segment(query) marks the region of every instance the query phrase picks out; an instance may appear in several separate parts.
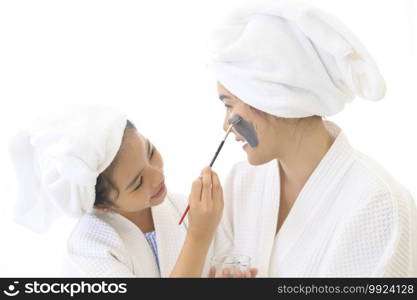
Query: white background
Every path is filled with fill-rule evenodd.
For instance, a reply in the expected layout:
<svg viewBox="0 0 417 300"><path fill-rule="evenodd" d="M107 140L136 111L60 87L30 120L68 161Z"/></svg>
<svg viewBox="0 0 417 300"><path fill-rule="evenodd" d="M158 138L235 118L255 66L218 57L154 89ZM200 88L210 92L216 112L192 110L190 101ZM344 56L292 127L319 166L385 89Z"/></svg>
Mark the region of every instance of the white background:
<svg viewBox="0 0 417 300"><path fill-rule="evenodd" d="M75 221L70 219L63 219L55 225L50 234L43 236L35 235L12 222L12 211L15 183L7 152L8 139L21 123L38 111L45 111L50 103L103 103L115 105L127 111L141 133L150 138L162 153L165 161L166 178L169 189L176 192L188 193L192 181L209 162L223 136L222 125L224 108L216 96L215 80L206 65L210 29L225 9L225 3L235 3L239 1L201 0L101 1L23 1L0 1L0 152L0 189L2 193L0 215L0 276L53 276L58 274L67 236ZM416 171L417 163L417 56L417 0L306 0L336 15L355 32L375 58L387 82L388 90L386 97L378 103L356 100L337 116L329 118L343 128L353 145L382 164L417 197ZM223 180L231 165L246 158L240 146L231 137L216 162L215 168Z"/></svg>

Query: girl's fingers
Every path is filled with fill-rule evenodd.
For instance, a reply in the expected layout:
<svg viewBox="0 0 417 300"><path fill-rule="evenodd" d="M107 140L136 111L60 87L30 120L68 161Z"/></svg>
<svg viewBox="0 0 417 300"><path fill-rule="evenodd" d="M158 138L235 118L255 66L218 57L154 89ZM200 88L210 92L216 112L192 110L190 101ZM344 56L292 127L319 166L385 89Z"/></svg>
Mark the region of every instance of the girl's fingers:
<svg viewBox="0 0 417 300"><path fill-rule="evenodd" d="M257 276L258 271L259 270L255 268L251 268L250 271L251 277L253 278Z"/></svg>
<svg viewBox="0 0 417 300"><path fill-rule="evenodd" d="M214 172L212 173L213 185L213 198L215 205L219 206L219 208L222 204L223 193L219 178L218 179L218 175Z"/></svg>
<svg viewBox="0 0 417 300"><path fill-rule="evenodd" d="M206 205L210 205L212 200L212 186L211 169L208 167L203 170L203 177L202 182L203 180L202 197L201 195L202 202L206 204Z"/></svg>
<svg viewBox="0 0 417 300"><path fill-rule="evenodd" d="M228 268L224 268L222 272L222 277L230 277L231 275L230 269Z"/></svg>
<svg viewBox="0 0 417 300"><path fill-rule="evenodd" d="M215 266L211 266L210 268L208 277L211 278L215 278L216 272L216 270Z"/></svg>
<svg viewBox="0 0 417 300"><path fill-rule="evenodd" d="M190 205L195 205L200 203L201 199L202 187L202 183L201 179L197 179L193 182L190 196L190 200L189 198Z"/></svg>
<svg viewBox="0 0 417 300"><path fill-rule="evenodd" d="M234 272L234 276L232 277L239 278L243 277L243 275L242 271L238 270L237 270Z"/></svg>

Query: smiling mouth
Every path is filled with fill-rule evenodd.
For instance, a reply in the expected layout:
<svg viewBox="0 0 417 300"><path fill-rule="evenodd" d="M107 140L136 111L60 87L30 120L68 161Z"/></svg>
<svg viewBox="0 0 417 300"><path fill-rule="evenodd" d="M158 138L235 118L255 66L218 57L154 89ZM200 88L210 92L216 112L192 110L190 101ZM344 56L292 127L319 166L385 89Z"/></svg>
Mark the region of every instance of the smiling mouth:
<svg viewBox="0 0 417 300"><path fill-rule="evenodd" d="M248 144L248 142L242 137L238 134L234 132L235 134L235 140L238 142L243 143L243 146L241 147L245 148Z"/></svg>
<svg viewBox="0 0 417 300"><path fill-rule="evenodd" d="M161 186L157 193L152 196L151 199L159 198L159 197L163 195L166 189L164 181L161 185Z"/></svg>

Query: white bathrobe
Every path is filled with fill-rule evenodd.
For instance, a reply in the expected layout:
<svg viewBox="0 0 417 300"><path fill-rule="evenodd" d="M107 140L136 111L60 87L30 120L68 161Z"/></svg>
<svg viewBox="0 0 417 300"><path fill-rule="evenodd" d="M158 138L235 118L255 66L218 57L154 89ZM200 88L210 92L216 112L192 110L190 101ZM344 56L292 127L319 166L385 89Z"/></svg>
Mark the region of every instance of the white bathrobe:
<svg viewBox="0 0 417 300"><path fill-rule="evenodd" d="M232 253L248 255L252 257L252 266L259 268L259 277L398 277L417 276L417 213L415 204L410 194L379 165L367 156L352 148L344 134L334 123L326 122L329 131L336 139L302 189L280 230L275 236L279 209L280 189L279 167L276 160L260 166L252 166L247 162L238 163L232 170L224 186L225 198L225 210L223 219L216 238L214 251L216 255Z"/></svg>
<svg viewBox="0 0 417 300"><path fill-rule="evenodd" d="M154 255L150 246L144 235L136 225L121 215L116 213L95 211L84 215L79 221L70 236L67 247L68 251L64 268L66 276L77 277L169 277L179 255L185 240L188 223L187 219L180 227L178 222L187 205L186 197L169 193L163 203L151 208L155 227L157 242L159 262L161 270L159 271Z"/></svg>

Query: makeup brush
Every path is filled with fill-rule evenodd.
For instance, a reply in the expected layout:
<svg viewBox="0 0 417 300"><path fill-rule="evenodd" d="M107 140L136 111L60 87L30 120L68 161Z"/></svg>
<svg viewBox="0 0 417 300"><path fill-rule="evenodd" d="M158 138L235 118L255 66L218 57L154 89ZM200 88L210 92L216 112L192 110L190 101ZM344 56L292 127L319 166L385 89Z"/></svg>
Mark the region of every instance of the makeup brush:
<svg viewBox="0 0 417 300"><path fill-rule="evenodd" d="M212 167L215 161L225 142L228 136L234 125L235 125L241 121L242 120L240 116L236 115L233 115L228 121L229 125L230 124L226 132L224 139L223 139L218 147L216 152L211 162L210 163L210 167ZM188 212L190 208L190 206L188 205L181 218L179 222L179 225L181 225Z"/></svg>

